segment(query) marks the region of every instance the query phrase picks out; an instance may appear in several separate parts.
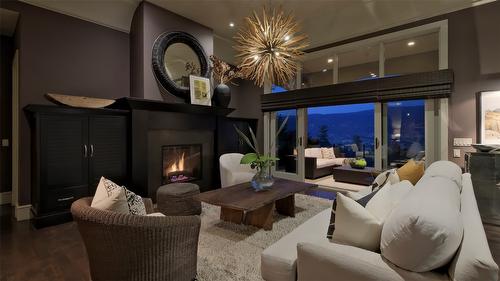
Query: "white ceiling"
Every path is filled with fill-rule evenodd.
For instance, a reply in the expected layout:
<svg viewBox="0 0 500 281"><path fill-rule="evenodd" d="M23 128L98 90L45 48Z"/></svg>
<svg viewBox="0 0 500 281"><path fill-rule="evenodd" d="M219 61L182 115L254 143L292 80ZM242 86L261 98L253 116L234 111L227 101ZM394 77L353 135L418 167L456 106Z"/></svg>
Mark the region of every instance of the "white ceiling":
<svg viewBox="0 0 500 281"><path fill-rule="evenodd" d="M349 0L203 0L146 0L152 3L212 28L219 39L227 39L231 40L242 23L244 17L248 16L253 10L260 10L264 4L276 7L280 5L287 11L292 11L303 26L303 32L309 36L310 46L314 47L414 21L465 8L484 2L491 2L491 0ZM28 3L80 18L120 30L128 32L134 11L141 1L133 0L20 0ZM229 22L233 22L237 25L233 28L229 27Z"/></svg>

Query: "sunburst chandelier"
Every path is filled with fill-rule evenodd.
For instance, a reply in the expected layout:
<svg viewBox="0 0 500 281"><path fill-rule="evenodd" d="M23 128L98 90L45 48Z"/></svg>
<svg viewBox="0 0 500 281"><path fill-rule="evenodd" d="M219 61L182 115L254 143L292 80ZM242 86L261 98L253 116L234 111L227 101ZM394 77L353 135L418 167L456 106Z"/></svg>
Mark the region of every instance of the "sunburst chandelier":
<svg viewBox="0 0 500 281"><path fill-rule="evenodd" d="M240 61L239 66L244 77L254 81L256 85L262 87L267 79L273 84L286 85L295 75L299 67L298 59L303 53L303 49L308 46L307 40L307 36L302 34L297 34L299 30L299 25L295 20L294 16L290 13L285 14L281 7L278 9L266 9L265 6L262 10L262 19L254 11L252 16L245 18L245 26L238 33L235 38L238 44L234 47L238 52L237 57Z"/></svg>

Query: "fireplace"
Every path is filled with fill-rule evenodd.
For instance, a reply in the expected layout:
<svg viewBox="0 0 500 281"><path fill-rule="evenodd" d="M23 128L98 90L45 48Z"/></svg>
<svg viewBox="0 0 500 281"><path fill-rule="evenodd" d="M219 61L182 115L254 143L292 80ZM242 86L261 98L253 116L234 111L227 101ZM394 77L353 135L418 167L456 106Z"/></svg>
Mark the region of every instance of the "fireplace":
<svg viewBox="0 0 500 281"><path fill-rule="evenodd" d="M194 144L192 145L166 145L162 146L162 184L196 181L201 179L202 175L202 144Z"/></svg>

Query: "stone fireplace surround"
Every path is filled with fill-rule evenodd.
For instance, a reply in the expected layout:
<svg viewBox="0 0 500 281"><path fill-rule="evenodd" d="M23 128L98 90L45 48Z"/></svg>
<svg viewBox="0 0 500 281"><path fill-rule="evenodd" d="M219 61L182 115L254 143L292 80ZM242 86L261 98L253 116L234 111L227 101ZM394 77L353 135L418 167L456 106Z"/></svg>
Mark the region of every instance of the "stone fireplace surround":
<svg viewBox="0 0 500 281"><path fill-rule="evenodd" d="M214 183L218 175L216 171L217 159L215 159L216 151L217 120L226 116L234 110L230 108L209 107L205 106L149 100L129 97L120 99L111 107L130 110L130 137L131 141L130 154L131 171L130 188L141 195L155 200L156 191L161 184L162 176L162 146L167 145L202 144L202 178L192 182L199 185L202 192L216 187Z"/></svg>

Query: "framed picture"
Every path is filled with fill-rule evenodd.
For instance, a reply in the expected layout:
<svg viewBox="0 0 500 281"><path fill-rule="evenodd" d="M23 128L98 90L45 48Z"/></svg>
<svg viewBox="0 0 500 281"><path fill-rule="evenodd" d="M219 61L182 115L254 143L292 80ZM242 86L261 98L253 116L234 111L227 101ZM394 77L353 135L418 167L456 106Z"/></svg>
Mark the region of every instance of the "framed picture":
<svg viewBox="0 0 500 281"><path fill-rule="evenodd" d="M191 75L189 76L190 84L190 92L191 104L196 104L200 105L211 106L211 98L210 81L208 78Z"/></svg>
<svg viewBox="0 0 500 281"><path fill-rule="evenodd" d="M486 91L477 93L477 139L478 143L483 144L500 144L500 91Z"/></svg>

